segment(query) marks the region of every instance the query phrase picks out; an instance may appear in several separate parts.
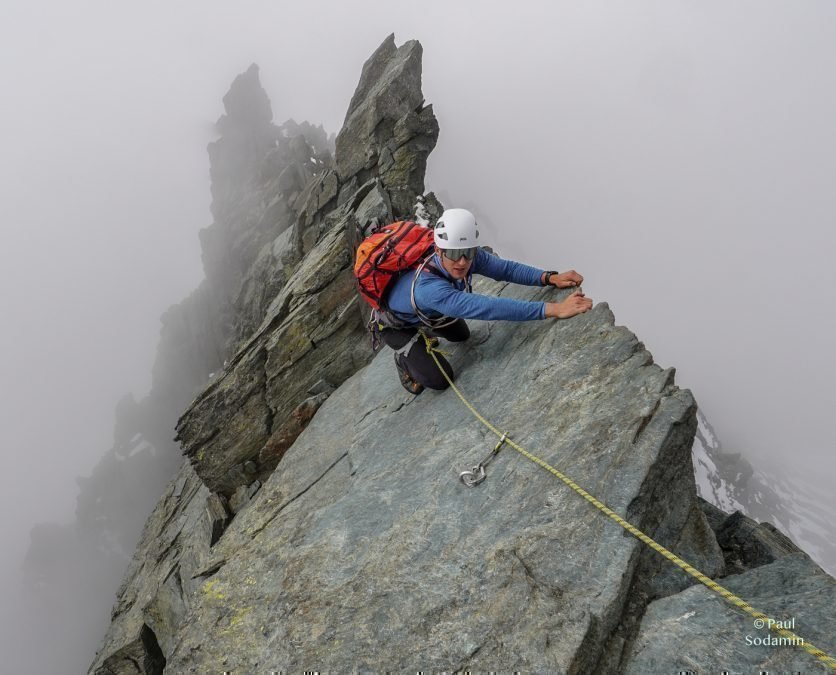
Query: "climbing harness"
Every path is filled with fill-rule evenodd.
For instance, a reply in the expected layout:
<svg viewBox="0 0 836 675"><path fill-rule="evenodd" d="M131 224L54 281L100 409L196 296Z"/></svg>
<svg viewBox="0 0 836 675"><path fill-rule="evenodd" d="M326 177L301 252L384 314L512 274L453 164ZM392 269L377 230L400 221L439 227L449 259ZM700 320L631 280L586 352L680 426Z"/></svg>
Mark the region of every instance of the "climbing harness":
<svg viewBox="0 0 836 675"><path fill-rule="evenodd" d="M455 317L443 316L434 319L423 313L418 307L415 298L415 288L420 275L426 267L429 272L446 279L441 272L431 261L435 253L429 253L417 268L414 274L410 288L410 301L413 311L424 325L432 329L437 329L447 327L459 320ZM464 292L472 293L472 270L466 278Z"/></svg>
<svg viewBox="0 0 836 675"><path fill-rule="evenodd" d="M421 331L415 333L401 348L394 350L396 355L402 355L407 358L414 344L416 344L423 335Z"/></svg>
<svg viewBox="0 0 836 675"><path fill-rule="evenodd" d="M376 353L380 349L382 341L380 337L380 332L389 329L402 329L415 327L413 325L395 315L388 307L385 297L385 288L376 301L378 306L372 308L366 326L369 336L372 351ZM443 316L432 318L422 312L418 307L415 300L415 287L420 274L425 270L441 278L447 279L439 268L432 263L434 253L430 252L413 271L413 276L410 288L410 302L414 312L421 322L421 328L440 329L454 324L458 319L453 317ZM472 272L465 279L464 292L472 293ZM399 275L391 276L386 283L391 284ZM411 271L408 269L400 273L405 273Z"/></svg>
<svg viewBox="0 0 836 675"><path fill-rule="evenodd" d="M475 417L501 440L491 453L470 471L461 472L460 478L464 484L473 488L485 479L484 465L494 458L503 444L507 444L528 459L553 475L616 523L698 581L725 599L730 603L761 622L772 631L790 640L789 644L800 647L836 672L836 659L795 633L783 627L781 622L771 619L725 588L715 582L675 554L658 543L624 519L578 485L567 476L543 460L524 449L491 424L464 396L441 366L435 354L437 350L422 333L426 343L426 348L454 392Z"/></svg>

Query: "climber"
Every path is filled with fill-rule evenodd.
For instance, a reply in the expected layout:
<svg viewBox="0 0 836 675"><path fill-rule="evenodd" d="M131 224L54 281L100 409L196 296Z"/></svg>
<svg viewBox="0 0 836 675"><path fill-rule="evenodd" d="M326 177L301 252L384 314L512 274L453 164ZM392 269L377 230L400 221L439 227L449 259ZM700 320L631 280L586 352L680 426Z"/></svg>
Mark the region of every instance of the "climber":
<svg viewBox="0 0 836 675"><path fill-rule="evenodd" d="M418 394L426 387L441 391L449 386L423 344L419 344L419 327L437 344L440 337L452 342L465 341L471 333L464 319L525 321L548 318L566 319L589 310L594 302L579 289L584 278L574 270L563 272L541 270L521 263L502 259L480 248L477 241L479 234L476 219L470 211L459 208L445 210L434 228L434 248L416 270L402 275L394 282L387 298L388 311L377 313L372 328L383 342L395 350L395 362L402 385L409 393ZM532 286L578 287L576 291L561 302L532 302L471 293L472 274L479 274L497 280ZM452 380L454 371L443 355L437 354L440 363Z"/></svg>

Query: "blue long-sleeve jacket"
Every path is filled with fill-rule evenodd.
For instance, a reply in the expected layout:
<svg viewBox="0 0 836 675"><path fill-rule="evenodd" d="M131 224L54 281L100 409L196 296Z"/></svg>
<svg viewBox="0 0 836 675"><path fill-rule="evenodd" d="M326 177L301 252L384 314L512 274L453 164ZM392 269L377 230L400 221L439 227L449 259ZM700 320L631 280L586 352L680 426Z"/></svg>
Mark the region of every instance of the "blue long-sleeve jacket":
<svg viewBox="0 0 836 675"><path fill-rule="evenodd" d="M464 292L465 282L453 280L444 270L437 253L433 258L433 263L445 275L444 279L426 270L419 275L415 290L415 298L418 308L426 315L432 318L443 316L489 320L527 321L545 318L545 303L518 300ZM541 286L542 270L520 263L503 259L479 249L472 265L472 272L497 280L532 286ZM396 280L387 298L388 307L396 317L409 325L416 325L421 322L411 307L410 290L414 273L408 272Z"/></svg>

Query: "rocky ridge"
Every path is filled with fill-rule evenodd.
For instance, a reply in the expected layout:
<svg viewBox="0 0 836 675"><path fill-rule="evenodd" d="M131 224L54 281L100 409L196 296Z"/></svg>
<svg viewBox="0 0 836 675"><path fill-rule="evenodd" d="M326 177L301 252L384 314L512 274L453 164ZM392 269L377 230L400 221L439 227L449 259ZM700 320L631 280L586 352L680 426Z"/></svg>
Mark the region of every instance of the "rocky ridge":
<svg viewBox="0 0 836 675"><path fill-rule="evenodd" d="M698 494L710 502L726 511L739 511L758 521L770 521L778 526L800 545L830 574L836 573L836 506L827 477L820 472L812 471L810 465L799 466L792 462L778 466L770 465L762 460L753 465L740 453L726 450L709 422L702 414L698 414L698 429L693 452Z"/></svg>
<svg viewBox="0 0 836 675"><path fill-rule="evenodd" d="M280 277L285 283L274 282L269 305L259 305L260 325L241 346L220 377L202 392L177 423L177 437L205 485L226 499L257 480L262 481L274 470L281 452L302 428L297 422L301 406L308 410L370 360L371 353L364 345L365 319L351 269L355 244L372 225L411 215L419 198L437 215L438 207L431 195L423 197L425 159L435 144L439 128L429 105L424 107L421 92L421 46L411 41L396 49L392 35L375 52L364 67L360 84L347 114L345 123L336 140L335 170L328 169L308 182L293 203L297 216L289 234L265 243L258 262L278 258ZM358 155L366 158L361 168L350 161Z"/></svg>
<svg viewBox="0 0 836 675"><path fill-rule="evenodd" d="M360 124L371 124L377 129L370 140L352 130L350 107L335 156L361 152L370 157L399 158L396 171L388 159L381 165L369 160L358 173L339 176L328 150L333 143L319 127L289 121L280 127L273 126L270 102L259 83L256 65L237 77L224 99L226 114L217 122L221 138L209 146L214 223L200 233L206 279L192 296L166 314L155 374L162 382L141 405L151 403L165 412L173 427L172 411L187 409L176 429L202 482L211 490L198 496L199 512L211 514L206 529L211 544L260 486L330 392L371 358L365 338L365 313L359 307L349 268L354 245L373 226L421 210L426 217L438 217L441 208L432 194L423 195L426 159L439 132L430 106L424 106L420 92L422 47L412 40L397 48L389 35L366 65L365 85L372 94L361 103ZM131 580L152 568L137 570L134 556L113 611L114 662L137 650L144 652L149 629L134 626L133 600L124 599ZM121 406L122 430L117 434L136 445L137 404L127 399ZM159 509L182 503L183 470L163 497L145 529L153 523ZM389 90L404 80L417 88L406 107ZM209 435L217 445L189 453L189 447L199 445L201 432ZM235 424L245 425L247 432L236 438ZM199 386L205 390L187 407ZM177 328L177 334L167 338L167 327Z"/></svg>
<svg viewBox="0 0 836 675"><path fill-rule="evenodd" d="M388 350L374 358L365 341L364 320L349 269L355 242L375 222L407 215L424 189L423 173L439 129L420 92L420 45L413 41L396 48L391 35L367 62L337 141L334 163L283 198L294 222L280 232L260 233L256 202L269 211L271 187L247 208L259 245L236 245L239 220L218 250L247 251L248 271L239 278L228 316L250 317L252 333L237 340L224 368L190 405L176 427L187 458L148 521L113 608L113 620L90 673L253 672L276 670L533 670L547 672L657 672L692 667L749 669L778 663L816 672L816 660L797 648L748 649L730 635L747 621L542 471L506 447L489 467L486 483L469 490L456 477L484 456L496 442L450 392L409 396L399 387ZM697 426L695 401L650 354L604 303L567 322L473 323L469 342L448 346L459 384L476 407L523 445L556 466L651 536L713 577L722 578L768 613L796 612L810 640L831 651L828 608L836 598L836 583L785 538L745 517L723 514L697 498L690 452ZM481 280L476 292L536 299L551 292ZM245 88L258 113L246 118L255 127L264 124L263 97ZM684 632L701 636L692 649L679 649ZM441 208L429 194L423 200L431 216Z"/></svg>
<svg viewBox="0 0 836 675"><path fill-rule="evenodd" d="M60 669L76 672L87 666L105 628L112 598L139 539L144 524L182 460L179 447L173 440L175 424L180 414L235 353L238 343L252 334L277 291L285 282L283 248L270 244L282 235L290 236L302 188L333 166L334 137L328 137L322 128L289 120L280 125L273 124L271 105L258 80L258 67L252 66L234 81L224 100L224 114L215 125L220 138L209 146L213 222L200 236L206 279L183 301L169 308L161 318L160 334L149 394L139 400L129 393L116 405L113 444L87 476L79 477L75 522L34 526L25 561L22 590L28 606L39 607L39 628L55 635L53 652L62 659L38 666L42 671ZM74 631L64 630L70 622Z"/></svg>

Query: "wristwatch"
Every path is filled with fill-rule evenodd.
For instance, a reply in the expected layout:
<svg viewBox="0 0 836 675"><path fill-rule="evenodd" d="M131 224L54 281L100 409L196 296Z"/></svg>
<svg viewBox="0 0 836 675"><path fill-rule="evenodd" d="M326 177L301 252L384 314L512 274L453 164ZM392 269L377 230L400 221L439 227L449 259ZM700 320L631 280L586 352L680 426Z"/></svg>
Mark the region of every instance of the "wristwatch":
<svg viewBox="0 0 836 675"><path fill-rule="evenodd" d="M553 271L547 271L543 274L545 274L545 281L544 286L552 285L549 280L550 280L551 275L555 275L560 273L559 272L555 270L551 270Z"/></svg>

